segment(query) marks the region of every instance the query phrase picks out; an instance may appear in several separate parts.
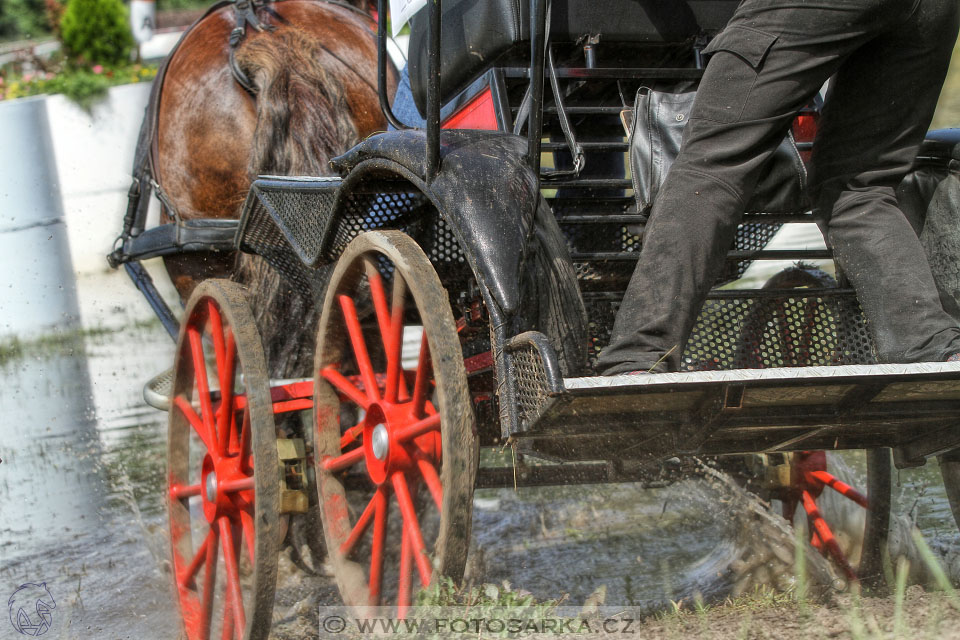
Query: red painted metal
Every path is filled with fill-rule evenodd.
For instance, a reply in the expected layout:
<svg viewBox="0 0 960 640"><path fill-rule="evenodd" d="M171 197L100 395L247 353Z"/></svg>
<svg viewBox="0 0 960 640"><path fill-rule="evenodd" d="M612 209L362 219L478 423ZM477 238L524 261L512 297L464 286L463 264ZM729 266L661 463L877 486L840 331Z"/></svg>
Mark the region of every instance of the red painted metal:
<svg viewBox="0 0 960 640"><path fill-rule="evenodd" d="M813 497L806 490L801 493L803 506L813 526L817 536L848 579L852 581L857 581L856 572L850 564L837 543L830 528L820 513Z"/></svg>
<svg viewBox="0 0 960 640"><path fill-rule="evenodd" d="M340 546L340 552L345 555L349 554L355 545L360 539L370 524L375 513L379 497L383 492L383 488L379 487L374 496L367 505L354 527L346 541Z"/></svg>
<svg viewBox="0 0 960 640"><path fill-rule="evenodd" d="M794 120L792 124L792 128L795 140L799 143L812 143L815 138L818 126L819 113L813 112L805 112L798 115ZM811 159L812 151L807 150L799 152L804 162L808 163Z"/></svg>
<svg viewBox="0 0 960 640"><path fill-rule="evenodd" d="M380 604L381 596L381 586L383 571L383 554L386 536L389 503L385 490L381 487L374 495L375 506L374 527L371 551L371 556L369 589L371 604L376 606Z"/></svg>
<svg viewBox="0 0 960 640"><path fill-rule="evenodd" d="M404 527L401 536L401 552L399 570L397 605L397 616L400 620L405 618L411 601L412 573L412 551L409 539L409 531Z"/></svg>
<svg viewBox="0 0 960 640"><path fill-rule="evenodd" d="M426 403L428 392L431 386L430 381L432 366L428 340L425 332L421 339L421 346L419 355L413 394L413 408L412 415L418 417L423 415Z"/></svg>
<svg viewBox="0 0 960 640"><path fill-rule="evenodd" d="M468 375L492 368L494 365L493 353L488 351L464 359L464 365Z"/></svg>
<svg viewBox="0 0 960 640"><path fill-rule="evenodd" d="M349 380L341 374L333 366L327 366L321 372L321 376L337 390L355 404L364 409L368 407L370 402L367 396L361 391Z"/></svg>
<svg viewBox="0 0 960 640"><path fill-rule="evenodd" d="M245 629L245 616L243 606L243 601L239 575L238 562L231 523L228 518L220 518L219 523L220 535L222 542L222 547L226 572L226 589L230 604L229 609L232 613L235 626L240 629ZM228 612L225 610L225 617Z"/></svg>
<svg viewBox="0 0 960 640"><path fill-rule="evenodd" d="M401 443L407 442L431 431L434 431L439 428L441 421L439 414L434 414L416 422L397 429L394 433L395 440Z"/></svg>
<svg viewBox="0 0 960 640"><path fill-rule="evenodd" d="M353 350L356 363L360 371L366 394L371 402L377 402L380 398L376 379L358 318L354 301L348 296L341 294L338 298L344 316L344 320Z"/></svg>
<svg viewBox="0 0 960 640"><path fill-rule="evenodd" d="M498 130L498 126L491 88L488 86L446 119L440 126L444 129Z"/></svg>
<svg viewBox="0 0 960 640"><path fill-rule="evenodd" d="M431 462L424 457L418 457L417 461L418 467L438 509L442 510L443 493L441 481L436 471Z"/></svg>
<svg viewBox="0 0 960 640"><path fill-rule="evenodd" d="M200 457L200 483L187 484L169 479L167 490L170 501L184 501L200 498L207 529L201 543L187 559L177 552L178 543L192 532L175 526L171 530L174 570L187 638L191 640L208 640L211 636L212 619L217 590L223 594L222 638L242 638L245 630L245 616L238 561L245 545L250 564L255 564L255 524L253 514L256 490L250 446L250 419L244 394L234 392L238 364L236 342L232 330L225 326L220 309L212 301L203 308L205 312L188 319L186 348L193 367L194 387L190 394L175 396L171 409L180 413L199 437L204 451ZM312 383L291 383L273 388L272 395L279 405L278 411L288 410L295 404L312 406ZM204 348L204 333L209 336L213 346L215 371L208 372ZM223 585L217 585L217 563L222 551L225 569ZM197 579L203 567L202 588L197 589ZM219 389L211 389L210 379L215 379ZM199 406L199 414L191 402L191 396Z"/></svg>
<svg viewBox="0 0 960 640"><path fill-rule="evenodd" d="M335 458L325 458L323 462L324 468L331 472L337 472L342 471L354 465L363 460L365 451L364 447L360 447Z"/></svg>
<svg viewBox="0 0 960 640"><path fill-rule="evenodd" d="M209 535L211 541L207 551L205 561L203 591L203 600L200 613L200 638L209 638L209 631L212 620L213 600L215 595L216 581L216 567L219 554L218 552L219 536L216 529L211 528ZM189 625L186 630L190 631Z"/></svg>
<svg viewBox="0 0 960 640"><path fill-rule="evenodd" d="M865 509L869 509L869 505L867 497L849 485L841 481L831 474L825 471L814 471L806 473L810 483L819 482L820 484L828 486L842 495L855 502Z"/></svg>
<svg viewBox="0 0 960 640"><path fill-rule="evenodd" d="M439 472L441 456L441 417L431 398L435 386L428 337L423 334L416 370L402 369L402 355L405 283L394 282L393 298L389 302L382 278L369 264L366 271L375 318L386 357L376 369L370 361L365 335L361 332L354 299L344 293L337 297L359 377L342 375L337 364L324 367L320 374L336 391L341 402L355 405L365 410L363 420L340 433L340 454L325 457L320 464L329 472L362 472L376 487L373 497L356 519L352 520L340 497L324 505L333 531L340 531L338 553L345 558L365 548L359 542L370 535L368 587L370 603L379 604L382 598L384 568L387 545L398 545L400 549L397 603L401 617L411 603L413 567L423 586L429 585L432 571L428 551L414 505L414 497L420 486L426 486L437 508L442 508L443 490ZM399 540L388 538L387 521L392 501L398 506L402 519ZM372 433L386 429L386 447L374 453Z"/></svg>
<svg viewBox="0 0 960 640"><path fill-rule="evenodd" d="M425 586L429 585L432 571L410 491L404 473L400 471L393 473L392 479L393 485L404 522L404 528L409 534L416 566L420 575L421 583Z"/></svg>
<svg viewBox="0 0 960 640"><path fill-rule="evenodd" d="M804 451L794 454L792 462L790 496L784 500L784 516L792 520L798 503L802 504L811 526L811 545L823 553L829 554L847 578L851 580L857 580L856 573L839 546L828 524L819 511L816 500L825 487L829 487L864 508L869 508L868 498L863 494L826 471L826 456L824 451Z"/></svg>

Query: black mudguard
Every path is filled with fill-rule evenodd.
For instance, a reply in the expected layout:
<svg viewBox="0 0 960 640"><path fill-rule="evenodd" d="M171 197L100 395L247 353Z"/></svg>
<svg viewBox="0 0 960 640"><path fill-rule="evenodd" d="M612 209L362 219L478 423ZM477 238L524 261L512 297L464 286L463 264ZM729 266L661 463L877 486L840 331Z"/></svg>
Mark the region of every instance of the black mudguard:
<svg viewBox="0 0 960 640"><path fill-rule="evenodd" d="M412 130L373 135L331 163L345 178L345 188L361 171L392 171L416 186L430 201L453 230L491 309L491 320L504 324L509 335L535 329L546 334L556 346L565 374L581 371L586 361L586 314L566 244L550 209L540 195L538 179L525 162L526 140L506 133L483 131L443 131L440 140L441 170L430 184L425 183L425 132Z"/></svg>

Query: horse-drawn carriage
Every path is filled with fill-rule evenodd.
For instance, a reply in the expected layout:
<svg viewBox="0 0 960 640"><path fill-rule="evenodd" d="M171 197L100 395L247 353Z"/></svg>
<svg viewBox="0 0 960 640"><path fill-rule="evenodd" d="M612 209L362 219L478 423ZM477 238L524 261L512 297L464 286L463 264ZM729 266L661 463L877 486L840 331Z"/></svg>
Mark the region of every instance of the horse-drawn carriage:
<svg viewBox="0 0 960 640"><path fill-rule="evenodd" d="M954 416L960 396L960 363L877 365L869 331L854 293L840 273L811 266L813 260L829 264L830 250L765 249L778 230L815 221L797 181L777 182L794 196L752 203L727 257L728 267L706 303L682 356L683 372L647 376L597 376L594 369L642 243L643 203L636 197L652 170L631 153L644 112L638 99L652 91L691 92L702 72L702 51L732 15L737 0L693 0L668 4L618 0L597 11L594 3L571 0L449 0L433 3L412 21L409 68L413 98L426 119L425 129L408 129L391 114L385 0L379 2L379 98L384 115L397 130L371 136L331 162L336 176L260 176L251 186L239 220L182 220L147 228L145 206L132 206L113 264L124 264L179 342L169 389L148 385L147 399L170 410L169 499L173 577L187 636L207 638L218 620L224 637L265 637L270 627L278 554L288 519L319 514L328 553L345 603L410 605L415 582L425 587L436 575L461 576L469 544L473 489L480 487L667 480L682 475L691 456L716 456L722 466L755 469L743 479L789 506L803 505L813 525L813 537L853 579L859 569L840 552L816 506L815 496L827 485L866 506L867 498L829 474L820 450L869 449L869 509L860 573L876 574L890 511L890 447L899 467L939 456L949 497L960 498L960 470L950 453L960 442ZM321 314L283 317L283 330L305 341L316 335L313 378L279 379L260 341L265 321L251 310L248 289L216 278L195 288L179 325L138 263L149 256L222 255L233 251L261 257L290 287L317 305ZM955 159L954 141L942 136L925 143L909 195L922 204ZM792 168L801 170L816 127L816 105L799 116L785 147ZM740 279L750 264L774 259L798 262L758 286ZM514 467L479 466L480 446L510 446L517 454Z"/></svg>

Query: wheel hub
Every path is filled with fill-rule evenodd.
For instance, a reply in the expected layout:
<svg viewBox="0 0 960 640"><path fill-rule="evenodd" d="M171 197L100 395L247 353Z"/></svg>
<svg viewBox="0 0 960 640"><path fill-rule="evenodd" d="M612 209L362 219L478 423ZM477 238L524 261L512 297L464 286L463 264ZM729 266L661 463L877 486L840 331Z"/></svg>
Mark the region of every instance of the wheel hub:
<svg viewBox="0 0 960 640"><path fill-rule="evenodd" d="M438 458L439 442L438 433L430 433L405 442L397 441L398 432L421 419L412 415L410 403L393 403L381 401L373 404L368 408L365 420L363 439L367 474L375 484L384 484L396 471L408 471L417 467L416 456L423 455L433 459Z"/></svg>
<svg viewBox="0 0 960 640"><path fill-rule="evenodd" d="M212 471L207 475L205 484L206 496L207 501L212 502L216 502L217 498L217 481L215 472Z"/></svg>
<svg viewBox="0 0 960 640"><path fill-rule="evenodd" d="M372 435L372 448L375 459L384 460L389 452L389 434L387 428L384 424L380 423L373 428Z"/></svg>

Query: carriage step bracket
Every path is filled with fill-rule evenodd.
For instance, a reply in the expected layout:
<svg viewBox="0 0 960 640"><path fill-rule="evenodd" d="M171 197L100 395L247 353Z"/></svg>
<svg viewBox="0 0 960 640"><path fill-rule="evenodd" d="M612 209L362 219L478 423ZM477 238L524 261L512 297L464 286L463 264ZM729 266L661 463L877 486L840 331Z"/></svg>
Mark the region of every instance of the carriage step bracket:
<svg viewBox="0 0 960 640"><path fill-rule="evenodd" d="M163 411L169 411L170 404L169 399L172 389L174 370L171 368L151 378L143 387L143 396L145 403L156 409Z"/></svg>

